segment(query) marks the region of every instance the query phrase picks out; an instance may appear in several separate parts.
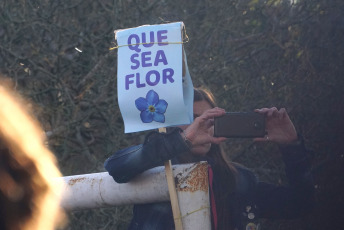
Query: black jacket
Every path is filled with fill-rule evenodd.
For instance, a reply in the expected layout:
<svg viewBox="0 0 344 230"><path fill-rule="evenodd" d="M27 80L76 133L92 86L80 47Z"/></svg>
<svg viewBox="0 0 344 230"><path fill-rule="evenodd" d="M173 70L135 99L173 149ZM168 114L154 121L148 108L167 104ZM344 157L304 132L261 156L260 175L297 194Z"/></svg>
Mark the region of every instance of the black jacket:
<svg viewBox="0 0 344 230"><path fill-rule="evenodd" d="M289 180L289 187L283 187L259 181L253 172L238 164L234 164L237 170L237 181L235 195L233 196L234 212L234 220L235 228L240 229L244 229L249 225L258 225L257 218L274 218L287 219L300 217L308 212L313 206L314 187L312 181L312 177L310 173L310 165L307 151L302 142L296 145L280 146L280 150L285 164L286 173ZM119 183L124 183L146 170L161 165L167 160L172 159L172 163L176 163L176 157L182 154L186 154L189 150L187 146L179 133L179 129L176 129L169 134L153 133L147 137L144 144L127 148L119 151L106 160L104 166L111 176ZM138 229L147 230L174 229L172 210L168 201L163 203L147 204L134 206L134 216L129 227L130 230ZM213 184L216 188L216 184L219 179L215 172ZM208 163L213 167L211 159L208 159Z"/></svg>

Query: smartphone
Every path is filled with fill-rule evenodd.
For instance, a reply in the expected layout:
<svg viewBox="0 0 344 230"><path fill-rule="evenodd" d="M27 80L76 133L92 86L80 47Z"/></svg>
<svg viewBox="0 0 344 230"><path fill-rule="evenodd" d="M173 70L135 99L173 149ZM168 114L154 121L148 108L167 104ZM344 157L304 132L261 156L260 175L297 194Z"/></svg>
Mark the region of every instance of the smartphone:
<svg viewBox="0 0 344 230"><path fill-rule="evenodd" d="M241 138L247 138L260 137L264 137L266 133L265 126L265 115L254 112L228 112L223 116L214 118L214 137Z"/></svg>

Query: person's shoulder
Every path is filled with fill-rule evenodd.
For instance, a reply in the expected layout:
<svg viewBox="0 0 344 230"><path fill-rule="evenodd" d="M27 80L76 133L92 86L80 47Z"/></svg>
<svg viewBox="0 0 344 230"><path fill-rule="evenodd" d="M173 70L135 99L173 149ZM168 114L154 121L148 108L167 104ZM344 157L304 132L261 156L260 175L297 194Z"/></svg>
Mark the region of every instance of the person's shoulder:
<svg viewBox="0 0 344 230"><path fill-rule="evenodd" d="M243 174L246 175L246 174L250 175L254 175L253 171L248 168L245 166L241 164L236 162L232 162L232 164L235 168L239 174Z"/></svg>
<svg viewBox="0 0 344 230"><path fill-rule="evenodd" d="M234 166L237 172L236 173L236 180L237 190L239 193L243 193L249 191L255 187L258 181L258 179L256 175L253 171L241 164L233 162L233 166Z"/></svg>

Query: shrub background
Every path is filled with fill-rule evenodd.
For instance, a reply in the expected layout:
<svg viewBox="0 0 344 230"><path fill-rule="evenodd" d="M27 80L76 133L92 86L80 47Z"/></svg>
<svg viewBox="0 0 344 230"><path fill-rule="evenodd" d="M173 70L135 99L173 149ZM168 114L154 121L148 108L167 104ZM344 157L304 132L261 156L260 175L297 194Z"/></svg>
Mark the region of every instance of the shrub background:
<svg viewBox="0 0 344 230"><path fill-rule="evenodd" d="M190 40L185 46L190 72L195 86L206 86L214 92L220 106L230 111L249 111L261 107L286 107L299 132L303 135L307 146L313 150L312 162L317 196L317 203L314 211L304 218L293 221L262 220L263 229L332 229L343 227L343 165L343 110L344 1L339 0L189 0L160 1L156 0L59 0L6 0L0 2L0 72L13 79L13 87L23 95L32 100L32 106L48 137L49 145L57 157L63 174L70 175L104 171L103 163L106 158L119 149L142 142L144 133L123 134L123 124L117 101L116 75L117 65L117 52L108 50L115 45L113 30L149 24L157 24L183 20ZM248 140L227 140L226 148L231 158L251 168L263 179L271 182L287 184L276 146L272 144L254 144ZM126 206L74 212L69 213L70 223L66 229L125 229L131 217L131 206Z"/></svg>

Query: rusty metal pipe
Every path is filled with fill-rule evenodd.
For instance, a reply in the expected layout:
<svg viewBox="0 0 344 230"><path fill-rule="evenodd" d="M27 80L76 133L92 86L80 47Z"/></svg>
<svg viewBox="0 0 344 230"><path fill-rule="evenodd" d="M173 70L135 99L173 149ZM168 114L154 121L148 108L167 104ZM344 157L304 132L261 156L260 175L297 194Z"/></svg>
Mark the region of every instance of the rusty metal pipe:
<svg viewBox="0 0 344 230"><path fill-rule="evenodd" d="M61 204L62 207L67 210L76 210L115 206L120 205L149 203L169 201L169 193L164 170L164 167L158 167L146 171L128 183L120 184L116 183L113 179L107 172L90 174L79 175L57 178L55 182L64 184L64 193ZM198 163L173 166L173 173L175 178L179 204L181 211L183 226L184 230L199 229L211 229L209 195L208 172L207 168L208 166L206 162L200 162Z"/></svg>

